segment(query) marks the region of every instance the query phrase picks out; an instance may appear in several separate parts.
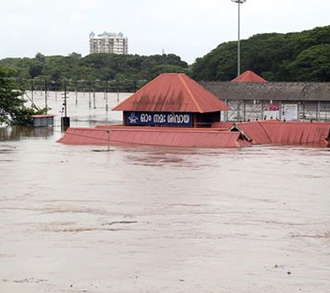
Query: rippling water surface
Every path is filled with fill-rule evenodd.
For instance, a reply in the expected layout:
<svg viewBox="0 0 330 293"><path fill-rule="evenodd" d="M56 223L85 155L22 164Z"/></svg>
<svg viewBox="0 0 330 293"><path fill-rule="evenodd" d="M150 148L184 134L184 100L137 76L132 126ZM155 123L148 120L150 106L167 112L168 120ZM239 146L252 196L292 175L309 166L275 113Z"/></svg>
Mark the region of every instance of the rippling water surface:
<svg viewBox="0 0 330 293"><path fill-rule="evenodd" d="M55 142L61 135L56 118L56 128L47 130L28 128L0 129L0 292L167 292L228 292L281 293L304 292L329 293L330 287L330 149L264 146L239 149L186 149L143 146L113 147L111 152L95 152L103 147L85 146L66 146ZM90 126L107 122L114 123L120 121L121 113L106 112L103 93L96 96L96 109L88 107L88 94L80 94L76 105L75 94L71 92L69 110L73 126ZM48 101L56 115L61 105L60 94L56 100L53 92ZM117 95L110 95L111 106L117 104ZM34 98L41 106L44 100L39 94ZM119 101L128 95L120 94Z"/></svg>

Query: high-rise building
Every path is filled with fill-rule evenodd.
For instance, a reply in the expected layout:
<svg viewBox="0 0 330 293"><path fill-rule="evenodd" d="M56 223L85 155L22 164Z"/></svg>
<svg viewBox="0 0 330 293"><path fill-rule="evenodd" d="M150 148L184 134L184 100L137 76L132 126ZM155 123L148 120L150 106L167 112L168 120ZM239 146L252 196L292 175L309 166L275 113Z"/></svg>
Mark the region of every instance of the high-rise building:
<svg viewBox="0 0 330 293"><path fill-rule="evenodd" d="M95 35L92 31L89 36L90 48L90 53L107 53L124 54L128 54L128 38L123 36L121 32L117 34L115 33L111 33L105 32L101 33L103 34Z"/></svg>

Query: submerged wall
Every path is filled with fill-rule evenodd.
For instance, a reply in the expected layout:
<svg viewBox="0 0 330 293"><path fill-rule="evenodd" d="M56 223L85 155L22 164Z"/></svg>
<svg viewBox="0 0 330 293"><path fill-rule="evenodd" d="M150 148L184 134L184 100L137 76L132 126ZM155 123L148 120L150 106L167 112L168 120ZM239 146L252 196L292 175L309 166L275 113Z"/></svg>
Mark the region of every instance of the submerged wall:
<svg viewBox="0 0 330 293"><path fill-rule="evenodd" d="M260 119L267 119L306 120L330 121L330 83L275 83L269 82L261 84L259 83L242 83L236 84L228 82L202 82L201 84L218 98L224 101L232 109L224 115L224 121L244 121Z"/></svg>

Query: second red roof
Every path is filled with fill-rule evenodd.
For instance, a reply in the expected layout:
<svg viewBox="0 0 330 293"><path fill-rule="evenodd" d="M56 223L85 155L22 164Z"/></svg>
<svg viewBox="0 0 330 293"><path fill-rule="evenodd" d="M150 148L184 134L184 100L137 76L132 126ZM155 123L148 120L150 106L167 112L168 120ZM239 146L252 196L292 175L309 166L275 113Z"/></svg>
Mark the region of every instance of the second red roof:
<svg viewBox="0 0 330 293"><path fill-rule="evenodd" d="M252 71L246 71L231 81L231 83L263 83L267 82L267 81Z"/></svg>

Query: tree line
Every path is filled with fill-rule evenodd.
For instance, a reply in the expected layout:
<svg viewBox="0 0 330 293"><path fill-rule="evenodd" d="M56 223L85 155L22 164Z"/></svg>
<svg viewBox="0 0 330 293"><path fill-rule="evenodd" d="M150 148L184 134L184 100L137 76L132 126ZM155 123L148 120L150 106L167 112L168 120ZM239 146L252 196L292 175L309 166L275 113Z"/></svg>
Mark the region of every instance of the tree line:
<svg viewBox="0 0 330 293"><path fill-rule="evenodd" d="M163 72L178 72L187 73L188 69L188 64L179 57L173 54L154 55L150 56L129 55L107 54L91 54L84 57L77 53L73 53L66 56L45 56L38 52L34 58L7 58L0 61L0 66L12 69L17 80L21 84L28 87L43 88L46 82L48 88L52 89L61 88L65 80L69 84L74 87L87 90L90 88L95 89L95 87L106 89L105 81L111 91L117 90L126 91L133 91Z"/></svg>
<svg viewBox="0 0 330 293"><path fill-rule="evenodd" d="M276 33L258 34L246 40L241 40L241 71L251 70L262 76L267 80L277 82L283 81L302 82L330 82L330 26L325 26L297 33L290 33L284 34ZM237 59L237 42L227 42L221 44L216 48L202 58L198 58L191 68L191 75L195 80L214 81L229 81L236 77Z"/></svg>
<svg viewBox="0 0 330 293"><path fill-rule="evenodd" d="M133 55L99 54L91 54L84 57L77 53L73 53L66 56L45 56L39 53L33 58L7 58L0 60L0 66L14 69L14 76L21 81L34 79L36 83L42 85L46 79L53 82L49 86L62 83L64 79L74 81L99 82L108 81L112 91L120 86L120 90L133 91L163 72L176 72L188 74L197 80L210 81L229 81L236 77L237 59L237 42L232 41L221 44L202 58L197 58L195 62L190 66L178 56L174 54L168 54L147 56ZM330 81L330 26L324 26L301 32L284 34L276 33L258 34L248 39L241 41L241 71L252 70L269 81L288 81L317 82Z"/></svg>

